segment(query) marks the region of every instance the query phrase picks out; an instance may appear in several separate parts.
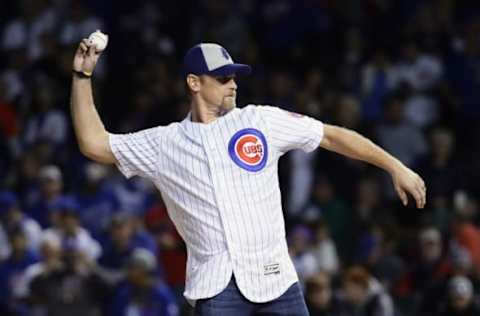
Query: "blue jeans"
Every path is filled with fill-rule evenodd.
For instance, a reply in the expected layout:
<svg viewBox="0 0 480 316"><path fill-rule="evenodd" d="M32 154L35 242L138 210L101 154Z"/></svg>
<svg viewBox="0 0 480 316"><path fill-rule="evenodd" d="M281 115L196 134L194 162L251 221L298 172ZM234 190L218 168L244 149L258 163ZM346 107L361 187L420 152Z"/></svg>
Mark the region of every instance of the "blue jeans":
<svg viewBox="0 0 480 316"><path fill-rule="evenodd" d="M233 276L227 287L219 294L211 298L205 299L197 300L194 314L197 316L243 316L266 315L308 316L309 315L301 289L298 283L293 284L283 295L269 302L263 303L255 303L248 301L240 292Z"/></svg>

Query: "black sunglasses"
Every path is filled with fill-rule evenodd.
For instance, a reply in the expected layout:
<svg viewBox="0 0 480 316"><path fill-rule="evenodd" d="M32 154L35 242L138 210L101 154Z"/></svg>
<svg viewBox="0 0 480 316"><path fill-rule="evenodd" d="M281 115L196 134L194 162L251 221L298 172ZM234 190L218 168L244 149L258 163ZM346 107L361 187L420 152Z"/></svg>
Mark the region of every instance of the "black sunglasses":
<svg viewBox="0 0 480 316"><path fill-rule="evenodd" d="M227 76L214 76L213 78L218 82L222 84L222 85L227 83L229 82L237 76L234 75L231 75Z"/></svg>

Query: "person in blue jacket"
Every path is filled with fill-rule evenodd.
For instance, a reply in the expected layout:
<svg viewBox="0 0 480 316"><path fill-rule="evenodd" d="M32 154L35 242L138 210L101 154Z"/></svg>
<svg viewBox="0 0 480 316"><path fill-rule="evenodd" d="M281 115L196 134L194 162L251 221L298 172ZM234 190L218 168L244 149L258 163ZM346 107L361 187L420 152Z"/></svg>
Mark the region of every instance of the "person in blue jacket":
<svg viewBox="0 0 480 316"><path fill-rule="evenodd" d="M179 315L179 310L173 294L167 285L160 280L157 276L157 264L155 256L148 250L142 248L138 248L133 251L128 262L126 280L119 284L115 292L108 314L110 316L124 316L128 315L149 316L175 316Z"/></svg>

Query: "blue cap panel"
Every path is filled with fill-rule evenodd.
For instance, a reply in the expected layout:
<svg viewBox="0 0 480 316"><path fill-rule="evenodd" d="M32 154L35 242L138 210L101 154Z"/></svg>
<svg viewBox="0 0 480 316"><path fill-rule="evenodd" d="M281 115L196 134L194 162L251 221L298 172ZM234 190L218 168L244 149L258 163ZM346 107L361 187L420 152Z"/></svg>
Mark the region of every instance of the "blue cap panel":
<svg viewBox="0 0 480 316"><path fill-rule="evenodd" d="M198 44L190 49L185 56L183 66L183 72L184 76L191 74L199 75L204 74L208 72L208 67L207 67L203 53L200 47L201 44Z"/></svg>
<svg viewBox="0 0 480 316"><path fill-rule="evenodd" d="M245 75L251 73L251 67L247 65L234 63L227 51L221 45L210 43L201 43L191 48L184 57L183 68L183 74L185 77L189 74L201 75L205 74L215 76L222 76L236 74Z"/></svg>

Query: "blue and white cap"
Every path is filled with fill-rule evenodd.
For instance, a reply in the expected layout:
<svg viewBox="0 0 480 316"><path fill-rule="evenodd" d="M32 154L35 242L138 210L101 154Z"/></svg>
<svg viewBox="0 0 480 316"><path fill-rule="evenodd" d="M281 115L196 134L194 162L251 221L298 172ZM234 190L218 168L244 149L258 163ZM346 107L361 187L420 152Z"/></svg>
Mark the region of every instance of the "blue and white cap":
<svg viewBox="0 0 480 316"><path fill-rule="evenodd" d="M183 75L186 76L189 74L219 76L226 76L234 74L245 75L249 74L252 68L248 65L235 63L225 48L217 44L211 43L201 43L191 48L186 54L184 58L183 69Z"/></svg>

